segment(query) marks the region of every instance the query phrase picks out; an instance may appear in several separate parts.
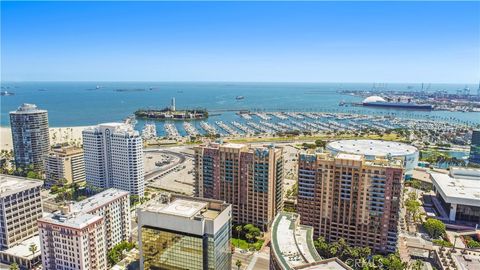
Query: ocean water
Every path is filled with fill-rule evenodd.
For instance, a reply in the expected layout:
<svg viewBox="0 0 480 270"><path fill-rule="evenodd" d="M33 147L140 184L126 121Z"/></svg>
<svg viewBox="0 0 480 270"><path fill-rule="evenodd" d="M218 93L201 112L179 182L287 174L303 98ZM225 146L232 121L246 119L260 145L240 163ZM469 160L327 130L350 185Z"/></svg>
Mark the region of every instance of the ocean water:
<svg viewBox="0 0 480 270"><path fill-rule="evenodd" d="M428 112L356 107L343 107L338 105L341 101L358 102L363 98L336 93L339 89L372 90L372 84L338 83L245 83L211 82L52 82L2 82L2 91L15 92L14 96L1 96L1 103L0 126L9 126L8 112L14 110L22 103L34 103L40 108L48 110L50 126L55 127L90 125L106 122L120 121L132 114L136 110L140 108L163 108L170 104L171 98L175 97L177 109L188 108L206 108L213 114L219 114L209 118L208 122L213 123L218 120L231 121L240 119L234 112L223 110L236 109L259 110L336 112L351 112L369 114L388 114L406 118L427 118L448 121L454 121L480 124L480 113L472 113L437 111ZM452 93L466 85L431 84L430 90L446 90ZM413 86L415 90L420 90L421 84L389 84L387 89L396 90L406 90L408 86ZM140 120L136 128L141 129L144 122ZM244 96L244 100L236 100L235 96ZM163 130L163 122L158 122L157 126ZM472 89L476 92L477 85L468 85ZM130 91L119 92L115 89L125 89ZM181 127L182 122L176 122L176 127ZM139 88L142 91L131 91ZM194 126L199 126L197 121ZM97 84L100 88L96 89Z"/></svg>

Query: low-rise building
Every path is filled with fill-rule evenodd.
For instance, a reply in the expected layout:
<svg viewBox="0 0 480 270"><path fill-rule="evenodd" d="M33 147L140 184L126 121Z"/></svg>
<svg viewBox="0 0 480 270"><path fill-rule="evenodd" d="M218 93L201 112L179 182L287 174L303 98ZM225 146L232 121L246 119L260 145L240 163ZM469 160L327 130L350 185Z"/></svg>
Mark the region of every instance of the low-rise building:
<svg viewBox="0 0 480 270"><path fill-rule="evenodd" d="M309 226L300 225L300 215L290 212L280 212L276 217L272 226L271 235L270 268L272 270L316 269L346 270L351 268L347 265L338 259L334 258L323 260L317 252L314 245L313 238L313 228Z"/></svg>
<svg viewBox="0 0 480 270"><path fill-rule="evenodd" d="M78 183L85 181L85 169L83 157L83 149L78 147L70 146L63 146L59 145L52 148L48 155L46 159L46 176L45 185L47 188L59 183L60 180L66 180L66 184Z"/></svg>
<svg viewBox="0 0 480 270"><path fill-rule="evenodd" d="M222 201L181 196L171 196L167 194L162 194L158 197L153 199L143 207L137 210L138 222L138 232L140 252L140 269L150 270L161 269L190 269L195 270L222 269L231 269L232 256L230 247L232 210L231 205Z"/></svg>
<svg viewBox="0 0 480 270"><path fill-rule="evenodd" d="M37 235L23 241L20 243L15 245L8 249L0 250L0 261L8 264L17 263L18 266L23 269L33 269L35 265L41 263L41 258L40 237ZM35 249L31 247L35 245ZM35 252L31 251L35 250Z"/></svg>
<svg viewBox="0 0 480 270"><path fill-rule="evenodd" d="M38 220L38 224L41 247L42 265L44 270L70 269L91 270L100 270L107 269L104 220L101 216L83 213L65 213L63 214L53 214L45 217Z"/></svg>
<svg viewBox="0 0 480 270"><path fill-rule="evenodd" d="M455 222L461 222L475 224L480 224L480 169L455 168L451 168L450 173L448 174L436 172L431 172L431 179L436 193L437 207L442 207L447 214L450 221Z"/></svg>

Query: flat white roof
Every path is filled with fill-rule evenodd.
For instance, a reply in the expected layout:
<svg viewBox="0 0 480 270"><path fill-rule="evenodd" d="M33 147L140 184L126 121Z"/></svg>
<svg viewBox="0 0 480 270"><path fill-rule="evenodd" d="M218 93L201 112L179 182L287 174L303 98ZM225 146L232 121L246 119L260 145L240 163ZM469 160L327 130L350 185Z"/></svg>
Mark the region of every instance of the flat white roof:
<svg viewBox="0 0 480 270"><path fill-rule="evenodd" d="M352 154L359 154L369 156L378 156L380 157L390 155L396 157L408 155L413 154L418 152L417 148L413 146L402 143L389 141L375 140L340 140L338 141L334 141L327 144L327 149L331 151L347 153Z"/></svg>
<svg viewBox="0 0 480 270"><path fill-rule="evenodd" d="M299 217L296 213L279 213L275 219L272 228L272 252L275 252L276 256L281 257L279 261L283 264L284 268L289 267L291 268L308 264L313 263L321 259L317 252L313 247L313 239L311 235L313 228L306 226L302 226L296 223Z"/></svg>
<svg viewBox="0 0 480 270"><path fill-rule="evenodd" d="M362 155L350 154L342 153L338 153L340 154L337 154L336 158L341 159L345 159L352 160L361 161L363 156Z"/></svg>
<svg viewBox="0 0 480 270"><path fill-rule="evenodd" d="M187 217L192 217L198 213L202 209L207 207L207 203L205 202L192 201L180 199L175 200L169 204L165 205L162 209L159 209L159 212L162 213L180 216Z"/></svg>
<svg viewBox="0 0 480 270"><path fill-rule="evenodd" d="M432 182L444 200L448 203L453 203L474 206L480 207L480 177L476 179L466 178L453 177L447 174L433 172L429 175L431 175Z"/></svg>
<svg viewBox="0 0 480 270"><path fill-rule="evenodd" d="M37 235L27 239L20 243L8 249L0 251L0 253L8 254L13 256L25 258L30 260L37 256L40 256L41 254L40 238L39 235ZM37 250L33 255L32 253L29 249L32 244L34 244L37 246Z"/></svg>
<svg viewBox="0 0 480 270"><path fill-rule="evenodd" d="M328 260L321 261L317 263L310 265L312 266L302 267L299 269L303 270L342 270L351 269L342 265L336 260L330 260L326 259Z"/></svg>
<svg viewBox="0 0 480 270"><path fill-rule="evenodd" d="M127 195L130 194L126 191L113 188L110 188L95 195L72 205L72 212L89 212L95 209L111 202L112 201Z"/></svg>
<svg viewBox="0 0 480 270"><path fill-rule="evenodd" d="M54 224L61 226L69 227L78 229L82 229L94 222L95 222L103 218L102 217L95 215L84 213L74 213L72 214L63 215L61 214L52 214L42 218L38 220L41 221Z"/></svg>
<svg viewBox="0 0 480 270"><path fill-rule="evenodd" d="M220 145L221 147L230 148L236 148L240 149L246 146L247 145L242 144L232 143L227 143Z"/></svg>
<svg viewBox="0 0 480 270"><path fill-rule="evenodd" d="M38 180L32 180L28 178L8 175L0 174L0 197L5 197L9 195L17 193L22 191L25 190L37 187L43 185L43 182Z"/></svg>

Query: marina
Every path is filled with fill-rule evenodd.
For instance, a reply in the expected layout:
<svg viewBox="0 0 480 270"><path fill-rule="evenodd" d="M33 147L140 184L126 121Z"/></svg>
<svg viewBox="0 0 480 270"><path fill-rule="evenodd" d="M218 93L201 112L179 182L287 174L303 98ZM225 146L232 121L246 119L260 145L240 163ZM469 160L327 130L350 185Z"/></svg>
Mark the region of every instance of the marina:
<svg viewBox="0 0 480 270"><path fill-rule="evenodd" d="M157 136L161 137L174 138L204 136L230 137L275 136L285 134L306 134L310 135L321 134L330 134L336 132L341 132L360 133L369 131L382 132L388 132L388 130L401 129L406 129L412 131L418 130L441 131L453 131L459 128L467 128L468 126L462 123L457 123L432 119L413 119L397 117L389 115L369 115L350 113L312 112L297 112L270 111L261 113L255 112L238 114L234 114L234 121L223 120L170 122L164 124L163 128L158 126L159 121L157 121Z"/></svg>

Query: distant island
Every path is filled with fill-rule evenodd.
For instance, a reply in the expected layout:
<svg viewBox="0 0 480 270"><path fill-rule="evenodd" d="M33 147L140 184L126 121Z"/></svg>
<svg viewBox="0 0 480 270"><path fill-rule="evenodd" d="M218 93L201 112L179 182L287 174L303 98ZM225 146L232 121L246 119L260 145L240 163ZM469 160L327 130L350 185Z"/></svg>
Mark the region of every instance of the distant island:
<svg viewBox="0 0 480 270"><path fill-rule="evenodd" d="M153 120L196 120L208 118L208 111L205 109L192 109L176 110L175 105L175 98L173 98L170 106L160 109L140 109L134 112L134 113L137 118Z"/></svg>

